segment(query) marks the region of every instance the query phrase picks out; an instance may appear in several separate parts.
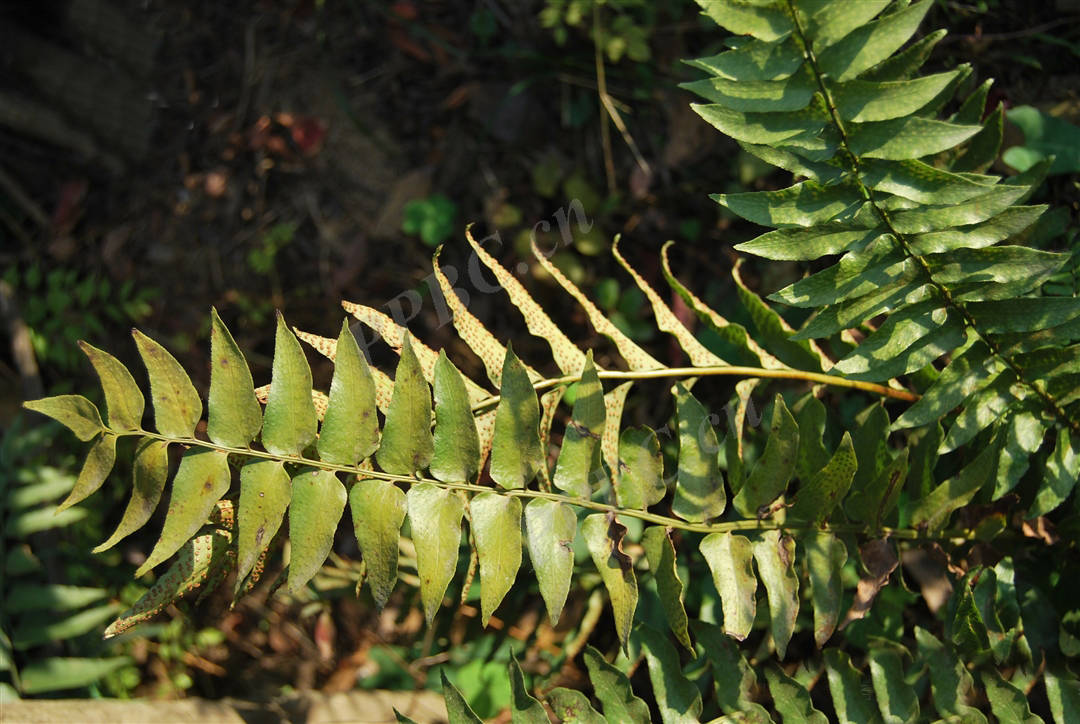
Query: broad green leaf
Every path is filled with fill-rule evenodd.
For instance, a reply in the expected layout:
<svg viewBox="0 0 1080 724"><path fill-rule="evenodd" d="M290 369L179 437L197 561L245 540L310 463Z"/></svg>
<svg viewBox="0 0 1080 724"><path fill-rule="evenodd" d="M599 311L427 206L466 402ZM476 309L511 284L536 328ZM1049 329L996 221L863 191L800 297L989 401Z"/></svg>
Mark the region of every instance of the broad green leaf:
<svg viewBox="0 0 1080 724"><path fill-rule="evenodd" d="M918 160L890 161L879 159L864 159L861 165L863 182L873 189L892 194L923 204L953 204L963 202L991 191L998 178L992 176L976 177L980 180L974 180L967 175L956 174L930 165Z"/></svg>
<svg viewBox="0 0 1080 724"><path fill-rule="evenodd" d="M861 297L830 305L821 310L800 330L791 336L791 340L803 340L818 339L831 336L879 315L931 298L933 289L931 285L913 281L921 275L916 264L908 259L896 269L895 281L885 283L876 290Z"/></svg>
<svg viewBox="0 0 1080 724"><path fill-rule="evenodd" d="M749 315L763 344L776 351L776 355L784 362L796 368L813 371L824 370L831 364L815 343L802 340L797 341L791 338L794 331L788 323L756 294L748 288L742 278L740 271L741 263L737 262L732 272L732 276L740 302Z"/></svg>
<svg viewBox="0 0 1080 724"><path fill-rule="evenodd" d="M1007 427L1003 432L1005 439L1002 445L996 472L996 479L991 496L991 500L998 500L1015 487L1019 482L1021 477L1028 469L1030 459L1043 443L1045 430L1043 423L1033 413L1024 411L1011 414L1004 423Z"/></svg>
<svg viewBox="0 0 1080 724"><path fill-rule="evenodd" d="M953 357L929 389L893 423L893 429L902 429L920 426L938 420L965 400L982 385L1002 369L1001 364L991 356L990 350L984 342L977 341L961 353Z"/></svg>
<svg viewBox="0 0 1080 724"><path fill-rule="evenodd" d="M524 488L532 481L541 466L545 465L545 457L540 445L539 430L540 411L536 393L523 365L513 352L512 348L508 346L502 373L502 383L495 421L495 431L490 459L490 475L497 484L506 489Z"/></svg>
<svg viewBox="0 0 1080 724"><path fill-rule="evenodd" d="M253 569L259 557L267 548L280 527L292 495L292 482L282 463L277 461L253 459L242 467L240 473L241 486L237 519L237 570L236 591L241 589L247 576Z"/></svg>
<svg viewBox="0 0 1080 724"><path fill-rule="evenodd" d="M445 669L440 669L444 700L446 705L449 724L483 724L481 719L475 714L460 692L446 676Z"/></svg>
<svg viewBox="0 0 1080 724"><path fill-rule="evenodd" d="M832 186L824 187L812 181L804 181L782 190L774 191L762 191L709 195L712 199L745 219L764 226L777 227L795 226L810 227L833 221L846 221L865 201L854 188L847 186Z"/></svg>
<svg viewBox="0 0 1080 724"><path fill-rule="evenodd" d="M1031 106L1024 105L1009 109L1006 114L1009 121L1020 128L1025 138L1025 143L1021 146L1007 150L1003 159L1006 163L1020 171L1024 171L1040 159L1054 156L1054 161L1048 173L1055 174L1074 173L1080 170L1080 129L1075 125Z"/></svg>
<svg viewBox="0 0 1080 724"><path fill-rule="evenodd" d="M728 478L728 482L733 495L737 495L745 483L745 473L743 461L743 450L742 437L748 411L751 407L751 395L760 380L753 378L737 382L735 386L735 395L728 407L727 422L727 434L724 441Z"/></svg>
<svg viewBox="0 0 1080 724"><path fill-rule="evenodd" d="M122 539L139 529L149 521L159 502L166 483L169 465L167 449L168 443L148 438L139 439L133 458L133 487L131 497L116 529L108 539L93 549L93 553L99 553L110 548Z"/></svg>
<svg viewBox="0 0 1080 724"><path fill-rule="evenodd" d="M530 559L553 626L557 623L568 594L574 562L573 543L577 529L577 519L571 507L562 503L535 497L525 507L526 536Z"/></svg>
<svg viewBox="0 0 1080 724"><path fill-rule="evenodd" d="M747 143L743 141L736 141L743 150L773 166L789 171L796 176L804 176L824 185L834 184L840 181L845 173L840 162L834 157L828 157L823 161L811 160L805 155L812 155L816 158L826 156L826 153L807 153L799 156L800 149ZM827 150L830 154L832 149L828 146Z"/></svg>
<svg viewBox="0 0 1080 724"><path fill-rule="evenodd" d="M981 431L1003 416L1007 410L1017 399L1014 388L1015 374L1007 368L970 397L950 428L940 448L942 454L952 451L965 444Z"/></svg>
<svg viewBox="0 0 1080 724"><path fill-rule="evenodd" d="M398 570L398 544L400 531L407 509L405 493L392 483L373 479L365 479L355 483L349 491L349 503L356 537L366 568L366 579L377 607L381 610L385 605L397 580Z"/></svg>
<svg viewBox="0 0 1080 724"><path fill-rule="evenodd" d="M837 648L828 648L823 653L831 696L837 716L840 721L856 724L880 724L882 720L868 687L864 683L864 679L853 666L847 654Z"/></svg>
<svg viewBox="0 0 1080 724"><path fill-rule="evenodd" d="M959 123L969 124L980 123L985 113L986 105L990 90L993 84L993 79L987 79L977 88L967 96L957 111L949 120Z"/></svg>
<svg viewBox="0 0 1080 724"><path fill-rule="evenodd" d="M519 570L522 556L521 531L522 506L519 499L491 492L474 495L469 504L471 522L480 569L482 624L486 627L490 617L512 586Z"/></svg>
<svg viewBox="0 0 1080 724"><path fill-rule="evenodd" d="M549 720L546 712L540 702L528 693L526 688L522 671L515 657L511 654L508 670L511 692L511 721L515 724L548 724Z"/></svg>
<svg viewBox="0 0 1080 724"><path fill-rule="evenodd" d="M72 658L50 657L37 660L20 669L21 693L28 696L32 696L55 691L81 689L118 670L132 665L132 659L126 656L105 658Z"/></svg>
<svg viewBox="0 0 1080 724"><path fill-rule="evenodd" d="M643 533L641 540L657 589L667 621L676 638L692 655L696 655L688 633L688 619L683 603L684 586L678 575L676 567L676 552L670 537L670 531L661 526L649 526Z"/></svg>
<svg viewBox="0 0 1080 724"><path fill-rule="evenodd" d="M965 702L974 692L974 682L970 673L959 659L929 632L920 627L915 626L915 636L921 658L927 662L930 672L930 681L933 700L938 714L955 716L965 724L986 724L987 718L978 710Z"/></svg>
<svg viewBox="0 0 1080 724"><path fill-rule="evenodd" d="M808 724L828 724L828 720L825 715L814 707L808 691L800 683L789 677L776 665L765 666L765 674L774 703L785 724L803 723Z"/></svg>
<svg viewBox="0 0 1080 724"><path fill-rule="evenodd" d="M988 629L972 589L976 576L980 571L974 568L957 585L957 589L949 600L945 615L945 638L968 660L973 661L985 655L991 647Z"/></svg>
<svg viewBox="0 0 1080 724"><path fill-rule="evenodd" d="M917 159L949 149L973 137L982 127L975 125L961 125L913 116L891 120L854 124L848 135L848 141L852 152L861 157L895 160Z"/></svg>
<svg viewBox="0 0 1080 724"><path fill-rule="evenodd" d="M480 468L480 447L478 434L467 392L462 375L442 350L435 367L433 388L435 408L434 454L430 466L432 475L440 480L451 482L473 482Z"/></svg>
<svg viewBox="0 0 1080 724"><path fill-rule="evenodd" d="M986 222L970 226L918 235L911 240L911 247L914 253L922 255L940 253L962 248L973 249L988 247L1022 232L1036 222L1046 209L1046 206L1023 206L1009 208Z"/></svg>
<svg viewBox="0 0 1080 724"><path fill-rule="evenodd" d="M908 685L905 679L901 654L895 647L882 645L871 647L868 656L872 684L880 712L886 724L914 724L919 718L919 705L916 693L912 687Z"/></svg>
<svg viewBox="0 0 1080 724"><path fill-rule="evenodd" d="M406 496L421 585L421 598L429 626L441 605L446 590L456 570L461 536L461 520L464 514L464 505L459 497L450 491L441 489L429 483L421 483L411 487Z"/></svg>
<svg viewBox="0 0 1080 724"><path fill-rule="evenodd" d="M580 691L563 687L558 687L547 693L546 700L559 721L569 724L606 724L608 720L592 707L588 697Z"/></svg>
<svg viewBox="0 0 1080 724"><path fill-rule="evenodd" d="M865 296L883 290L886 286L908 278L910 262L896 246L892 236L881 236L871 241L867 248L849 251L836 263L804 278L771 295L772 299L799 307L818 308L838 302Z"/></svg>
<svg viewBox="0 0 1080 724"><path fill-rule="evenodd" d="M13 626L11 637L14 650L23 651L38 646L53 644L97 631L122 609L122 604L111 602L101 605L79 611L66 616L62 615L53 615L43 619L32 617L24 617Z"/></svg>
<svg viewBox="0 0 1080 724"><path fill-rule="evenodd" d="M1000 103L982 125L982 130L971 138L962 154L953 163L950 170L962 172L981 172L986 170L997 160L1002 143L1004 127L1004 107ZM1028 170L1029 166L1018 170L1024 171Z"/></svg>
<svg viewBox="0 0 1080 724"><path fill-rule="evenodd" d="M173 479L170 502L160 538L147 559L136 571L135 576L140 577L171 556L193 536L206 521L217 502L228 492L231 478L226 453L214 450L192 448L185 453Z"/></svg>
<svg viewBox="0 0 1080 724"><path fill-rule="evenodd" d="M1080 720L1080 682L1064 668L1050 667L1044 674L1044 681L1052 715L1056 724L1067 724Z"/></svg>
<svg viewBox="0 0 1080 724"><path fill-rule="evenodd" d="M794 111L807 107L817 89L812 75L808 68L784 80L772 81L735 81L720 77L714 77L683 83L680 87L696 94L711 102L736 111L755 112L771 112Z"/></svg>
<svg viewBox="0 0 1080 724"><path fill-rule="evenodd" d="M261 442L269 452L283 456L300 456L304 449L315 440L318 421L311 394L312 377L310 368L298 341L290 330L279 311L277 315L277 326L271 385L264 413Z"/></svg>
<svg viewBox="0 0 1080 724"><path fill-rule="evenodd" d="M115 463L117 435L105 431L94 443L89 451L74 485L68 496L57 507L57 511L62 511L82 501L98 490L105 481L111 472Z"/></svg>
<svg viewBox="0 0 1080 724"><path fill-rule="evenodd" d="M778 393L775 398L769 434L764 451L747 478L745 483L734 499L734 506L745 517L756 517L761 509L771 503L786 490L797 465L800 429Z"/></svg>
<svg viewBox="0 0 1080 724"><path fill-rule="evenodd" d="M414 720L406 716L400 712L395 708L393 708L395 719L398 724L417 724Z"/></svg>
<svg viewBox="0 0 1080 724"><path fill-rule="evenodd" d="M940 424L936 423L931 426L920 436L911 453L907 479L905 485L909 498L919 499L928 494L933 488L936 480L933 471L938 459L940 446L945 434Z"/></svg>
<svg viewBox="0 0 1080 724"><path fill-rule="evenodd" d="M728 532L708 534L700 543L700 550L711 570L715 586L721 597L725 633L741 641L750 633L756 613L756 599L757 579L752 568L753 546L747 537Z"/></svg>
<svg viewBox="0 0 1080 724"><path fill-rule="evenodd" d="M853 488L856 493L867 490L883 468L887 466L892 458L888 443L890 431L890 418L884 406L880 401L872 404L856 415L852 439L858 466L853 482Z"/></svg>
<svg viewBox="0 0 1080 724"><path fill-rule="evenodd" d="M794 568L795 540L775 529L764 533L753 545L753 555L761 581L766 590L769 607L772 637L780 660L785 657L787 645L793 633L799 608L799 578Z"/></svg>
<svg viewBox="0 0 1080 724"><path fill-rule="evenodd" d="M962 291L954 296L959 302L980 299L1005 299L1017 296L1030 290L1047 280L1060 269L1067 259L1067 255L1018 246L998 246L981 249L957 249L941 254L932 254L924 257L936 281L945 285L960 285L970 281L973 276L979 280L970 291Z"/></svg>
<svg viewBox="0 0 1080 724"><path fill-rule="evenodd" d="M924 525L931 531L940 530L947 521L950 514L970 501L978 491L992 479L998 454L997 445L990 445L983 449L976 458L957 473L938 486L927 496L917 502L911 513L911 522L914 527Z"/></svg>
<svg viewBox="0 0 1080 724"><path fill-rule="evenodd" d="M763 41L774 41L784 38L792 32L793 26L791 19L779 5L769 5L738 0L710 0L702 5L704 12L718 24L737 35L749 34Z"/></svg>
<svg viewBox="0 0 1080 724"><path fill-rule="evenodd" d="M104 428L100 415L95 405L82 395L61 395L23 402L23 407L45 415L54 419L70 429L80 441L86 442L91 440L101 432Z"/></svg>
<svg viewBox="0 0 1080 724"><path fill-rule="evenodd" d="M335 534L347 501L347 491L333 472L322 470L307 470L294 477L292 481L289 508L289 528L291 548L288 577L288 586L290 593L298 593L318 572L332 548Z"/></svg>
<svg viewBox="0 0 1080 724"><path fill-rule="evenodd" d="M823 532L806 535L801 540L804 551L803 561L810 585L810 598L813 608L814 636L817 647L822 648L836 629L842 603L843 590L840 573L847 559L847 549L843 542L830 533Z"/></svg>
<svg viewBox="0 0 1080 724"><path fill-rule="evenodd" d="M841 443L826 466L815 474L801 486L787 514L793 519L813 521L815 525L819 525L826 520L833 510L846 495L857 468L857 462L849 433L845 432ZM800 429L800 441L804 432Z"/></svg>
<svg viewBox="0 0 1080 724"><path fill-rule="evenodd" d="M161 345L135 328L132 333L148 373L156 428L165 436L179 438L191 438L202 415L202 401L188 375L174 357Z"/></svg>
<svg viewBox="0 0 1080 724"><path fill-rule="evenodd" d="M922 234L960 226L975 224L991 219L1007 209L1024 195L1026 188L1007 185L1003 184L962 202L945 206L932 206L905 211L899 211L891 215L893 227L898 231L905 234Z"/></svg>
<svg viewBox="0 0 1080 724"><path fill-rule="evenodd" d="M802 52L794 40L790 37L779 41L769 42L754 40L739 47L713 56L686 61L690 65L727 79L746 82L776 80L781 80L791 75L802 66L804 59Z"/></svg>
<svg viewBox="0 0 1080 724"><path fill-rule="evenodd" d="M1027 514L1029 518L1045 515L1054 510L1069 497L1080 475L1080 452L1075 449L1069 431L1061 427L1057 432L1054 450L1045 463L1045 477Z"/></svg>
<svg viewBox="0 0 1080 724"><path fill-rule="evenodd" d="M817 473L823 469L830 460L830 456L823 442L826 417L825 405L810 391L794 405L795 419L800 432L796 473L800 480L809 480Z"/></svg>
<svg viewBox="0 0 1080 724"><path fill-rule="evenodd" d="M693 395L680 383L676 382L674 390L679 436L678 476L672 508L674 514L685 520L693 522L705 522L722 514L726 506L726 493L718 462L719 445L709 413Z"/></svg>
<svg viewBox="0 0 1080 724"><path fill-rule="evenodd" d="M120 361L111 355L83 341L79 341L80 347L89 359L99 378L105 398L106 412L106 419L110 428L117 431L141 429L141 423L145 402L142 394L129 371Z"/></svg>
<svg viewBox="0 0 1080 724"><path fill-rule="evenodd" d="M913 35L931 5L933 0L924 0L909 7L858 27L834 44L820 52L818 59L820 71L839 81L845 81L854 78L889 57Z"/></svg>
<svg viewBox="0 0 1080 724"><path fill-rule="evenodd" d="M616 633L625 651L627 646L638 599L638 588L631 558L622 550L622 542L627 529L612 516L605 514L594 514L586 517L582 524L582 534L594 563L600 574L609 595L615 620Z"/></svg>
<svg viewBox="0 0 1080 724"><path fill-rule="evenodd" d="M896 505L908 475L908 449L904 448L898 452L894 458L872 478L868 484L855 490L848 496L844 509L853 520L872 524L876 528L881 526L890 512Z"/></svg>
<svg viewBox="0 0 1080 724"><path fill-rule="evenodd" d="M402 475L414 475L429 466L434 450L431 428L432 408L431 393L411 344L410 336L406 333L403 342L394 382L393 395L386 417L382 440L376 455L379 466L386 472Z"/></svg>
<svg viewBox="0 0 1080 724"><path fill-rule="evenodd" d="M990 669L979 671L980 678L985 688L987 698L990 704L991 711L1001 724L1044 724L1043 719L1037 716L1031 712L1027 697L1022 691L1003 679L997 671Z"/></svg>
<svg viewBox="0 0 1080 724"><path fill-rule="evenodd" d="M635 636L641 641L641 647L647 662L655 700L661 715L661 719L664 724L695 724L700 721L702 706L701 695L696 686L682 674L678 652L664 635L646 624L642 624L635 631Z"/></svg>
<svg viewBox="0 0 1080 724"><path fill-rule="evenodd" d="M890 315L886 321L854 350L838 362L833 369L854 380L882 381L918 370L962 344L965 338L963 322L959 314L941 307L936 299L912 305Z"/></svg>
<svg viewBox="0 0 1080 724"><path fill-rule="evenodd" d="M651 720L647 704L635 695L625 674L607 662L598 650L590 645L586 645L583 656L596 697L601 704L605 719L610 722L645 722Z"/></svg>
<svg viewBox="0 0 1080 724"><path fill-rule="evenodd" d="M619 507L644 510L663 499L667 490L663 477L663 460L658 439L655 432L647 426L623 429L620 437L619 450L619 475L615 476L614 488Z"/></svg>
<svg viewBox="0 0 1080 724"><path fill-rule="evenodd" d="M977 322L981 331L992 334L1027 332L1035 332L1068 322L1080 317L1080 299L1073 297L1031 297L1014 299L977 302L968 303L965 307Z"/></svg>
<svg viewBox="0 0 1080 724"><path fill-rule="evenodd" d="M347 321L343 321L342 329L336 344L333 379L331 385L328 405L319 434L317 449L321 460L339 465L354 466L374 453L379 443L379 432L375 400L375 383L369 366L349 329Z"/></svg>
<svg viewBox="0 0 1080 724"><path fill-rule="evenodd" d="M840 224L829 223L805 228L780 229L763 234L750 241L735 245L736 250L774 260L814 260L823 256L841 253L849 249L864 246L881 234L880 230L872 229L848 228Z"/></svg>
<svg viewBox="0 0 1080 724"><path fill-rule="evenodd" d="M842 119L846 121L859 122L884 121L909 116L932 101L935 97L957 78L959 71L954 70L910 80L881 82L853 80L838 84L832 91L833 100Z"/></svg>
<svg viewBox="0 0 1080 724"><path fill-rule="evenodd" d="M819 103L815 101L803 110L770 113L748 113L729 109L717 104L691 104L691 108L706 121L725 134L741 142L763 145L776 145L817 148L824 150L828 148L819 137L827 122L827 116Z"/></svg>
<svg viewBox="0 0 1080 724"><path fill-rule="evenodd" d="M860 2L826 2L820 4L820 9L813 13L810 5L812 14L809 19L807 34L812 40L816 52L820 52L870 21L889 4L889 0L860 0Z"/></svg>
<svg viewBox="0 0 1080 724"><path fill-rule="evenodd" d="M591 349L587 354L585 365L578 385L571 418L567 425L552 482L558 488L575 497L589 499L594 487L605 477L600 460L600 442L605 428L606 414L603 389L595 368ZM535 402L536 397L530 385L528 396ZM527 431L533 431L537 426L534 421Z"/></svg>
<svg viewBox="0 0 1080 724"><path fill-rule="evenodd" d="M215 309L211 307L211 377L208 405L207 434L213 442L226 446L239 448L248 447L262 426L262 411L254 392L251 374L244 356Z"/></svg>
<svg viewBox="0 0 1080 724"><path fill-rule="evenodd" d="M693 620L692 627L696 638L701 644L707 658L711 664L717 702L724 713L743 715L733 720L760 723L772 723L771 719L761 706L750 701L752 690L757 685L757 678L753 670L742 655L736 643L717 626L701 620Z"/></svg>
<svg viewBox="0 0 1080 724"><path fill-rule="evenodd" d="M902 51L891 56L860 76L866 80L877 81L898 80L912 77L927 60L937 43L948 34L945 29L939 29L928 34L910 45Z"/></svg>

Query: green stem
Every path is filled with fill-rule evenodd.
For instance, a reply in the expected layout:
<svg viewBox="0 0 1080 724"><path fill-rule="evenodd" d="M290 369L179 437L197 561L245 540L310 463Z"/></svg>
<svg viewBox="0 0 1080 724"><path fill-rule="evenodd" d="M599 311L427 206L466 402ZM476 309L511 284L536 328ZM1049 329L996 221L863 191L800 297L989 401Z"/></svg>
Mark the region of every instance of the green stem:
<svg viewBox="0 0 1080 724"><path fill-rule="evenodd" d="M803 47L804 56L815 77L816 84L824 100L832 123L840 137L840 144L850 163L849 171L862 196L871 206L906 255L918 265L920 270L947 306L959 314L965 326L973 331L998 359L1013 372L1020 383L1035 393L1051 413L1075 432L1080 433L1080 421L1073 419L1044 387L1036 381L1027 379L1021 367L986 333L979 328L975 320L966 307L954 298L949 288L934 278L931 268L924 257L916 253L905 235L896 229L887 210L877 202L871 189L866 186L860 174L859 158L851 149L847 133L820 68L810 40L806 35L791 0L787 0L788 11L793 23L794 31Z"/></svg>
<svg viewBox="0 0 1080 724"><path fill-rule="evenodd" d="M969 531L957 530L944 531L932 536L919 529L879 527L856 524L834 524L820 526L807 522L786 522L769 519L752 519L711 523L694 523L638 509L622 508L616 505L545 491L526 489L504 489L463 482L448 482L420 476L399 475L353 466L340 465L298 456L283 456L256 449L230 447L195 438L176 438L145 430L116 431L106 428L106 431L121 436L139 436L192 447L199 447L230 454L314 467L325 470L356 475L360 478L371 478L410 485L427 483L444 489L466 491L472 493L492 492L505 496L529 499L543 499L615 515L635 518L654 524L694 533L783 530L788 531L826 530L837 533L861 534L870 537L888 537L916 541L970 540L973 536Z"/></svg>
<svg viewBox="0 0 1080 724"><path fill-rule="evenodd" d="M913 402L919 400L919 395L910 391L868 382L853 380L837 376L791 369L770 369L755 367L725 365L721 366L664 368L653 370L614 371L610 370L597 372L601 380L639 380L717 376L735 376L753 378L767 378L796 380L860 390L899 400ZM566 375L564 376L540 380L533 385L537 391L580 381L580 375ZM497 406L501 396L495 395L479 401L472 406L474 412Z"/></svg>

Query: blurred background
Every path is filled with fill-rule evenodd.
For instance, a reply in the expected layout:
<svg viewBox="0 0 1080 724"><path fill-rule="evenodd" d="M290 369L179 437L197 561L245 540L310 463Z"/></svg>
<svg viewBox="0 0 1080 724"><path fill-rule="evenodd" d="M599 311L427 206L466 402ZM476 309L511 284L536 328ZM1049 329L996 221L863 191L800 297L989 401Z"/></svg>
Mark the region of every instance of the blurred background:
<svg viewBox="0 0 1080 724"><path fill-rule="evenodd" d="M275 308L300 329L333 337L341 326L341 299L404 311L413 331L434 347L447 346L464 373L483 379L480 362L459 344L430 299L431 254L445 243L441 261L467 275L466 224L509 267L584 344L608 349L527 254L531 236L637 342L650 346L655 334L646 301L609 255L612 236L622 234L624 255L659 289L659 245L674 238L677 273L708 302L738 322L729 279L733 244L755 235L757 229L722 212L707 193L782 187L791 176L763 165L696 117L678 84L698 76L679 60L721 52L725 36L687 0L397 0L191 0L15 0L0 7L0 515L0 695L278 699L292 692L437 687L439 666L454 665L457 684L481 716L496 716L508 703L504 666L513 650L530 673L563 685L577 684L569 655L594 628L603 637L595 581L582 577L557 630L549 626L535 591L519 585L502 607L517 617L480 628L477 605L445 610L432 628L425 627L407 569L386 611L376 612L367 593L355 596L357 550L344 523L335 554L305 599L272 596L273 565L265 583L231 609L225 592L169 609L150 625L103 643L101 629L150 585L131 576L152 544L153 524L102 556L88 553L115 525L128 495L130 450L98 495L57 516L52 511L74 483L83 449L66 430L18 414L22 400L74 391L93 397L98 384L74 342L84 338L141 372L129 334L134 325L170 348L202 390L208 386L208 309L215 305L249 358L257 386L269 380ZM1072 241L1080 200L1080 72L1080 6L1074 1L939 0L922 29L949 28L926 67L931 71L973 63L969 88L996 78L990 106L1034 107L1005 128L1014 163L1053 151L1060 161L1038 200L1057 205L1040 234ZM544 344L529 337L502 295L471 293L470 310L525 357ZM769 293L803 271L777 263L746 268L750 283ZM657 425L671 413L662 394L632 413ZM327 389L331 368L311 355L317 386ZM651 345L661 361L681 359L665 342ZM386 370L394 358L373 344L374 361Z"/></svg>

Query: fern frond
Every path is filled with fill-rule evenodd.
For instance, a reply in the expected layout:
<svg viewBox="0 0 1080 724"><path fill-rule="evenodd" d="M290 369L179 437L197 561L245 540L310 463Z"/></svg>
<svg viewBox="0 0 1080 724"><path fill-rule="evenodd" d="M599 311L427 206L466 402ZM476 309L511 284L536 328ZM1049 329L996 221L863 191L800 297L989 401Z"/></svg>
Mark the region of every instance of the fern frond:
<svg viewBox="0 0 1080 724"><path fill-rule="evenodd" d="M912 37L932 2L822 3L800 0L754 3L701 1L705 13L734 33L750 35L733 50L691 63L711 76L685 85L709 102L693 107L707 121L742 144L746 151L807 178L783 190L714 195L715 201L752 222L776 228L735 248L770 260L833 260L832 264L770 295L772 300L818 311L791 340L828 342L838 352L847 348L837 336L858 327L870 328L863 341L841 355L829 372L851 379L882 382L913 375L932 380L919 400L892 424L897 431L929 424L956 410L942 452L950 451L987 429L1000 458L977 469L997 478L994 500L1014 488L1025 466L1016 463L1036 451L1044 437L1063 447L1057 458L1068 459L1073 437L1080 435L1080 410L1073 395L1077 371L1071 362L1039 366L1040 355L1072 353L1078 300L1044 298L1041 287L1067 262L1067 255L1022 246L1023 234L1046 208L1023 205L1045 175L1048 165L1008 180L985 172L1001 144L1001 108L982 118L988 85L979 86L947 121L935 118L971 69L918 76L932 35L897 53ZM1063 486L1043 496L1042 513L1062 501ZM786 360L804 368L808 360Z"/></svg>

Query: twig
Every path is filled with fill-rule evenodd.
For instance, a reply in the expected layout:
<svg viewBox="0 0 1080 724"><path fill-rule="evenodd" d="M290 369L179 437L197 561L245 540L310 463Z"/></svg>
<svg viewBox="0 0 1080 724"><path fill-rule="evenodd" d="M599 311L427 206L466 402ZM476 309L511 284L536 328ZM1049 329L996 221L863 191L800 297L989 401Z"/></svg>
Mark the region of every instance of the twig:
<svg viewBox="0 0 1080 724"><path fill-rule="evenodd" d="M594 52L597 80L597 89L600 100L600 111L601 137L605 166L605 172L609 194L614 194L616 189L615 172L608 119L604 99L607 95L605 74L601 44L601 30L599 4L594 4L593 9L594 31Z"/></svg>

